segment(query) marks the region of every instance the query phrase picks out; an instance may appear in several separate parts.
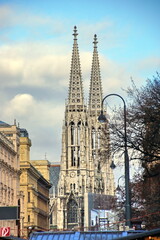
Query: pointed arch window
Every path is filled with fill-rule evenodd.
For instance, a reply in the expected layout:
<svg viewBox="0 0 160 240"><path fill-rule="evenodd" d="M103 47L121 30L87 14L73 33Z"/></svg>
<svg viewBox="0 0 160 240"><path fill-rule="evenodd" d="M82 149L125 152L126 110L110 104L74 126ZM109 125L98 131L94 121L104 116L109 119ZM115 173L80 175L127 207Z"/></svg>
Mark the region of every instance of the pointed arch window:
<svg viewBox="0 0 160 240"><path fill-rule="evenodd" d="M73 121L70 123L71 129L71 145L74 145L75 143L75 125Z"/></svg>
<svg viewBox="0 0 160 240"><path fill-rule="evenodd" d="M101 128L98 128L98 149L100 149L101 139Z"/></svg>
<svg viewBox="0 0 160 240"><path fill-rule="evenodd" d="M81 125L81 121L79 121L77 125L77 144L80 145L80 139Z"/></svg>
<svg viewBox="0 0 160 240"><path fill-rule="evenodd" d="M96 137L95 129L92 127L91 141L92 143L92 149L95 149Z"/></svg>
<svg viewBox="0 0 160 240"><path fill-rule="evenodd" d="M77 166L78 168L80 165L80 147L78 147L78 153Z"/></svg>
<svg viewBox="0 0 160 240"><path fill-rule="evenodd" d="M71 166L76 166L76 162L75 151L75 147L71 147Z"/></svg>
<svg viewBox="0 0 160 240"><path fill-rule="evenodd" d="M70 199L67 205L67 214L68 212L67 217L67 223L77 223L78 221L78 206L75 200L74 199Z"/></svg>

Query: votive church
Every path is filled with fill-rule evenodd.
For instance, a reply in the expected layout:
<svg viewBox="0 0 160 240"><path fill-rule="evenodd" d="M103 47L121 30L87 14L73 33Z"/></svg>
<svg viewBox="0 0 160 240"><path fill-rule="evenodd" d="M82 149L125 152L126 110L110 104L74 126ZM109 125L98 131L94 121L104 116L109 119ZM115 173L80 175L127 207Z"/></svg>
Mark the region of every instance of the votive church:
<svg viewBox="0 0 160 240"><path fill-rule="evenodd" d="M84 94L82 77L80 59L77 38L78 35L76 26L75 25L73 35L73 45L70 76L68 98L65 109L65 114L64 123L62 129L62 145L61 166L58 187L58 195L56 199L54 208L55 212L53 213L55 226L60 229L87 229L91 225L90 220L90 212L93 207L94 209L94 195L103 196L114 196L114 180L113 171L110 167L111 161L110 147L108 123L100 123L97 121L101 111L102 93L102 86L100 72L99 58L97 48L97 36L94 34L93 51L89 96L88 106L87 107L84 101Z"/></svg>

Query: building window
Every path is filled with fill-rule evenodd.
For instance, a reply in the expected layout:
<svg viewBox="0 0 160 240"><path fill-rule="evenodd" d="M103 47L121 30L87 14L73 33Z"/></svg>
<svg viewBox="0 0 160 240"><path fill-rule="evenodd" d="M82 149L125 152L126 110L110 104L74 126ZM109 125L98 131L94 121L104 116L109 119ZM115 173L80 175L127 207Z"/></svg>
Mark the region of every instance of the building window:
<svg viewBox="0 0 160 240"><path fill-rule="evenodd" d="M80 147L78 147L78 154L77 165L79 168L80 164Z"/></svg>
<svg viewBox="0 0 160 240"><path fill-rule="evenodd" d="M79 121L77 125L77 144L80 145L80 139L81 125L81 121Z"/></svg>
<svg viewBox="0 0 160 240"><path fill-rule="evenodd" d="M98 131L98 149L100 149L101 143L101 128L99 128Z"/></svg>
<svg viewBox="0 0 160 240"><path fill-rule="evenodd" d="M28 202L30 202L30 192L28 192Z"/></svg>
<svg viewBox="0 0 160 240"><path fill-rule="evenodd" d="M74 122L72 122L70 123L71 127L71 144L72 146L75 142L75 129Z"/></svg>
<svg viewBox="0 0 160 240"><path fill-rule="evenodd" d="M92 149L95 149L96 141L96 135L95 130L96 129L92 128L92 134L91 139L92 145Z"/></svg>
<svg viewBox="0 0 160 240"><path fill-rule="evenodd" d="M71 149L71 166L76 166L76 162L75 153L75 148L73 146Z"/></svg>
<svg viewBox="0 0 160 240"><path fill-rule="evenodd" d="M69 200L69 201L67 205L67 213L68 211L67 218L67 222L70 223L77 223L78 221L78 206L75 200L73 199Z"/></svg>
<svg viewBox="0 0 160 240"><path fill-rule="evenodd" d="M30 222L30 215L28 215L28 222Z"/></svg>

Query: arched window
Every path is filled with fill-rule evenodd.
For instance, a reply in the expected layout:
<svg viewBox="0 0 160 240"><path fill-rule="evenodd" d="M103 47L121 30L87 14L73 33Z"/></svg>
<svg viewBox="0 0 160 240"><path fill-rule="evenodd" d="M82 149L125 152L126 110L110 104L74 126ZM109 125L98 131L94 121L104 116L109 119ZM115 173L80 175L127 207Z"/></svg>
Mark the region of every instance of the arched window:
<svg viewBox="0 0 160 240"><path fill-rule="evenodd" d="M80 164L80 147L78 147L78 152L77 165L79 168Z"/></svg>
<svg viewBox="0 0 160 240"><path fill-rule="evenodd" d="M78 221L78 206L75 200L74 199L70 199L67 205L67 214L68 212L67 217L67 223L77 223Z"/></svg>
<svg viewBox="0 0 160 240"><path fill-rule="evenodd" d="M101 128L99 128L98 131L98 149L100 149L101 137Z"/></svg>
<svg viewBox="0 0 160 240"><path fill-rule="evenodd" d="M75 151L75 147L71 147L71 166L76 166L76 162Z"/></svg>
<svg viewBox="0 0 160 240"><path fill-rule="evenodd" d="M73 120L70 124L71 128L71 144L72 146L75 142L75 126Z"/></svg>
<svg viewBox="0 0 160 240"><path fill-rule="evenodd" d="M81 125L81 121L79 121L77 125L77 144L80 145L80 135Z"/></svg>
<svg viewBox="0 0 160 240"><path fill-rule="evenodd" d="M92 126L92 134L91 138L92 144L92 149L95 149L96 136L95 135L95 130Z"/></svg>

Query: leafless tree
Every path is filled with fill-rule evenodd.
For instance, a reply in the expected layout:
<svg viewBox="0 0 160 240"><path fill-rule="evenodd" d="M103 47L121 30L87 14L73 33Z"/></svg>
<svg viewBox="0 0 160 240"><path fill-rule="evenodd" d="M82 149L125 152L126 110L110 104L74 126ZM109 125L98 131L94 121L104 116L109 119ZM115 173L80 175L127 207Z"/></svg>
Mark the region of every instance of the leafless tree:
<svg viewBox="0 0 160 240"><path fill-rule="evenodd" d="M136 176L134 180L131 184L132 196L132 217L139 218L146 222L147 229L149 229L158 227L160 223L160 192L159 188L160 184L160 76L158 73L152 79L148 79L145 86L138 89L132 80L132 86L126 90L128 94L126 118L127 116L127 144L130 160L140 160L142 168L141 174ZM114 151L122 154L124 150L123 109L119 109L110 121L111 133L111 146Z"/></svg>
<svg viewBox="0 0 160 240"><path fill-rule="evenodd" d="M148 167L148 163L160 161L160 77L158 73L152 80L147 80L147 84L139 89L136 86L132 80L132 86L126 90L128 94L129 100L129 104L127 104L127 109L126 113L127 121L127 145L130 155L131 160L137 159L142 161L144 167ZM123 109L120 108L113 117L113 118L110 122L111 135L112 141L111 140L112 149L116 152L122 153L124 149L123 113Z"/></svg>

